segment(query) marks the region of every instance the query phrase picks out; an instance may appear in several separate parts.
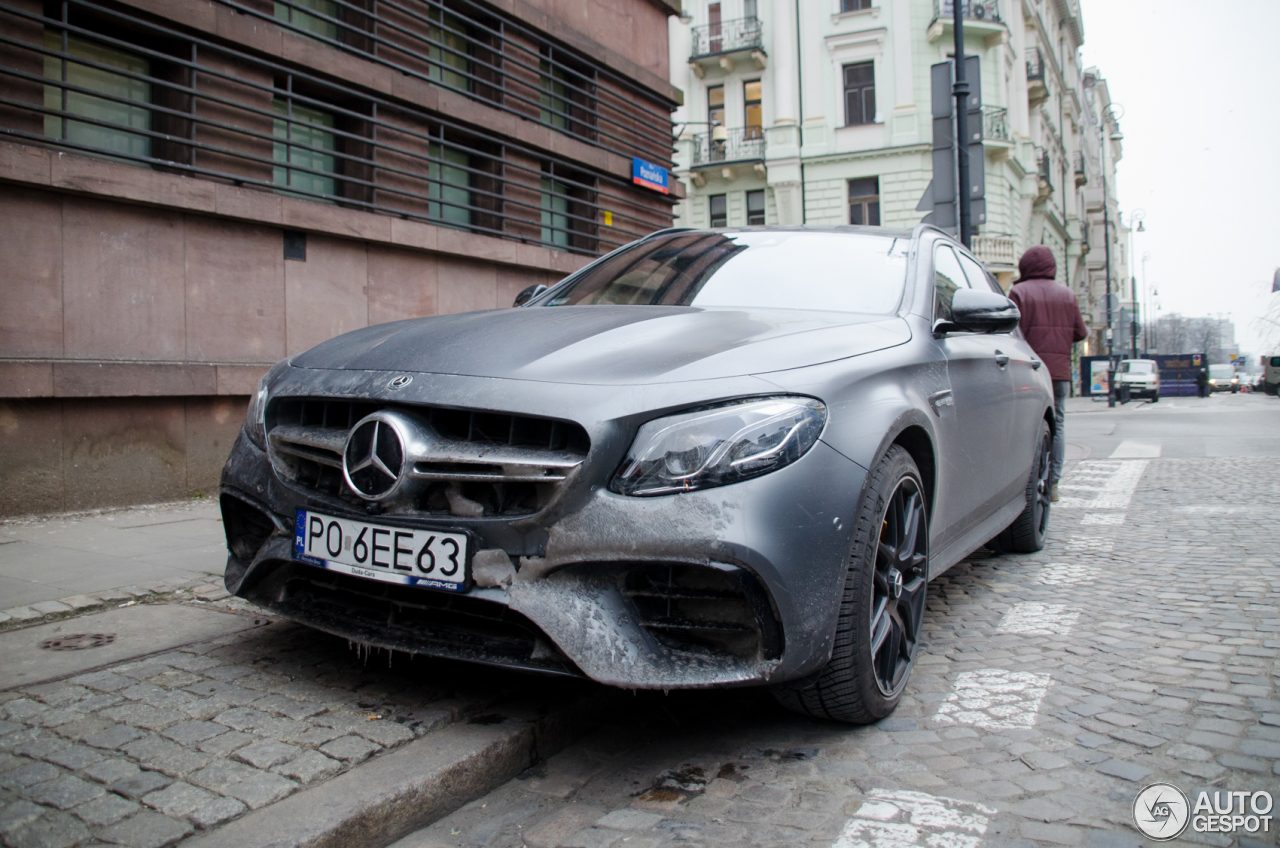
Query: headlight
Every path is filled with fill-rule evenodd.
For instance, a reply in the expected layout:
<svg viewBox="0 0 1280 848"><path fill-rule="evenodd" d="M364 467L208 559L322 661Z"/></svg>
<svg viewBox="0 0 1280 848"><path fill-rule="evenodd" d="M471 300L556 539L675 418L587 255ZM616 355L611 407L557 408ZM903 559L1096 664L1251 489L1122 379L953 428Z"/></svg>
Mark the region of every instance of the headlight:
<svg viewBox="0 0 1280 848"><path fill-rule="evenodd" d="M798 397L776 397L746 400L653 420L641 426L624 462L609 485L613 491L624 495L645 496L669 494L730 484L772 472L796 461L815 444L827 419L825 406L815 399Z"/></svg>
<svg viewBox="0 0 1280 848"><path fill-rule="evenodd" d="M291 360L287 359L277 363L261 378L250 399L244 426L245 431L251 442L260 448L265 450L265 414L269 393L269 385L289 364Z"/></svg>

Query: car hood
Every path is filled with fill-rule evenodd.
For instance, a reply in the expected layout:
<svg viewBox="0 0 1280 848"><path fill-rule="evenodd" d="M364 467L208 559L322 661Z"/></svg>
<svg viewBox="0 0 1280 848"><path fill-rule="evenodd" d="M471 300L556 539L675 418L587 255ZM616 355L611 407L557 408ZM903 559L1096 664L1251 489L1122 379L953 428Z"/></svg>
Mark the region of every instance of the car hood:
<svg viewBox="0 0 1280 848"><path fill-rule="evenodd" d="M418 372L563 383L617 385L712 379L785 370L864 354L905 343L912 337L906 321L897 317L797 310L709 309L659 306L587 306L505 309L408 320L366 328L334 338L293 359L295 368Z"/></svg>

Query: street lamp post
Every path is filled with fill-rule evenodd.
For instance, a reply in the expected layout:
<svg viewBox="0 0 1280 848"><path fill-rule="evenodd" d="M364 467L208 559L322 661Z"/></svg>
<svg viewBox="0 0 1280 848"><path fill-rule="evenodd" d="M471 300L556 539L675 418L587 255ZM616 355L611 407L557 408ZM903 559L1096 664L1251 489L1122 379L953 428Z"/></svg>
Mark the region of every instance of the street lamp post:
<svg viewBox="0 0 1280 848"><path fill-rule="evenodd" d="M964 5L970 0L952 0L953 9L954 61L955 73L952 91L955 101L956 129L957 195L958 220L960 240L966 248L971 247L972 232L970 186L968 115L970 89L965 72L963 17Z"/></svg>
<svg viewBox="0 0 1280 848"><path fill-rule="evenodd" d="M1107 139L1118 140L1123 137L1118 131L1109 137L1105 133L1107 121L1118 119L1117 108L1123 115L1123 107L1111 103L1102 114L1102 125L1099 129L1100 165L1103 196L1104 232L1105 287L1107 319L1107 350L1110 369L1108 384L1108 407L1114 407L1116 400L1115 374L1117 367L1114 352L1114 332L1111 278L1111 246L1109 224L1109 197L1106 176L1106 143Z"/></svg>
<svg viewBox="0 0 1280 848"><path fill-rule="evenodd" d="M1132 358L1138 359L1138 344L1139 318L1146 318L1145 291L1145 256L1143 262L1143 296L1139 297L1137 290L1137 279L1131 275L1131 304L1134 308L1131 318ZM1145 232L1144 222L1145 218L1145 210L1140 207L1131 211L1130 216L1129 252L1130 262L1134 255L1133 246L1136 232ZM1146 339L1144 330L1143 341L1143 351L1144 357L1146 352Z"/></svg>

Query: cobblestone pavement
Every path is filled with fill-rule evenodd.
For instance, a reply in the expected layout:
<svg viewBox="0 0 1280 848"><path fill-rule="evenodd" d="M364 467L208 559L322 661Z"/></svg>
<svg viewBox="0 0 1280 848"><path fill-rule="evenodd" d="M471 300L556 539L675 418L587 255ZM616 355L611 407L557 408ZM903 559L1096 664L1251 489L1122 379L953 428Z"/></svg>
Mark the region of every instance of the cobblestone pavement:
<svg viewBox="0 0 1280 848"><path fill-rule="evenodd" d="M1280 792L1280 701L1275 690L1280 617L1275 598L1280 586L1280 528L1273 518L1280 487L1274 459L1150 459L1080 461L1064 479L1047 548L1029 556L977 556L944 574L931 588L924 649L900 708L876 727L854 728L803 720L781 711L763 692L643 693L605 728L506 785L399 843L396 848L451 846L619 848L809 844L885 848L1059 845L1104 848L1141 844L1130 814L1135 795L1147 783L1165 779L1183 788ZM1188 832L1181 841L1229 847L1233 837ZM1237 840L1243 848L1276 844L1274 820L1270 832Z"/></svg>
<svg viewBox="0 0 1280 848"><path fill-rule="evenodd" d="M387 654L358 654L344 641L287 623L275 624L56 682L0 693L0 839L11 848L49 848L107 843L158 848L281 799L463 718L484 721L487 710L514 695L579 691L583 684L529 678L440 662L411 661L398 653L389 669ZM232 598L213 606L232 609L242 602Z"/></svg>

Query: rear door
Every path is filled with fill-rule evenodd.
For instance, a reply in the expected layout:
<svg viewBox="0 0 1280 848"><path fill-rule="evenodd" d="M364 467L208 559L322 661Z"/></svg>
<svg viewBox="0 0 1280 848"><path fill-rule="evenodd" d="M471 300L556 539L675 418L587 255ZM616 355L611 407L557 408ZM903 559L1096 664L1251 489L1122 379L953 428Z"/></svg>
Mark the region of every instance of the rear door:
<svg viewBox="0 0 1280 848"><path fill-rule="evenodd" d="M1009 451L1013 417L1012 380L1010 375L1007 337L954 331L937 340L947 360L953 415L939 416L938 426L946 431L942 461L946 471L945 497L939 503L946 521L948 541L970 529L1009 500L1006 492L1016 464ZM934 324L951 319L951 299L959 288L971 288L956 253L949 244L939 242L934 249Z"/></svg>

